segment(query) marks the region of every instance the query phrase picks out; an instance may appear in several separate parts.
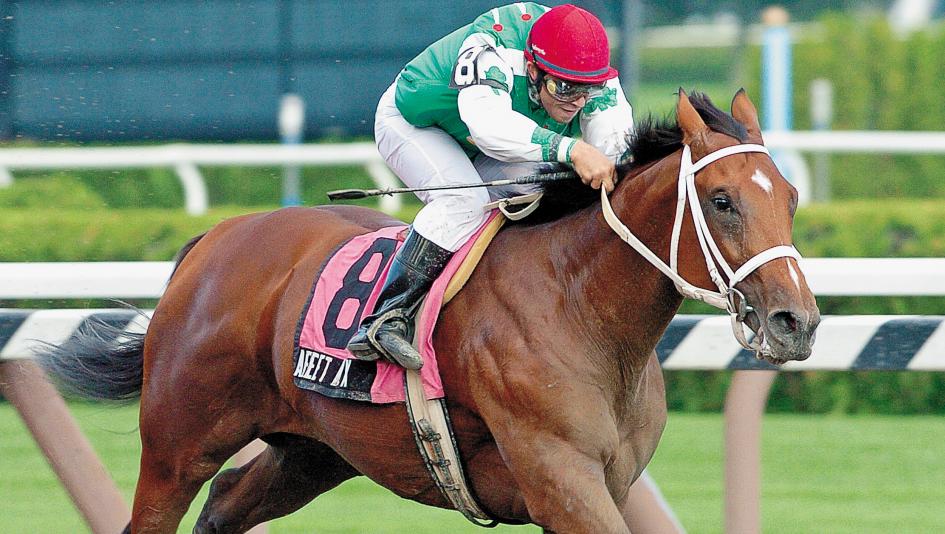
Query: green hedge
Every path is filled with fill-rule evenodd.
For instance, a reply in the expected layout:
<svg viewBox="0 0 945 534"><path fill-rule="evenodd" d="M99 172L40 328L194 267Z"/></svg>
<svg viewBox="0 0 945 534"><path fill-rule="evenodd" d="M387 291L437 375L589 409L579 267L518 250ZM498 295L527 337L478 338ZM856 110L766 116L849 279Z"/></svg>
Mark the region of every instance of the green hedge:
<svg viewBox="0 0 945 534"><path fill-rule="evenodd" d="M0 218L0 261L64 261L169 260L189 238L208 229L219 221L251 210L233 207L214 209L204 217L189 217L180 210L94 210L4 209ZM932 201L920 202L891 201L885 202L852 202L809 206L799 210L793 236L798 247L807 257L870 257L945 256L945 203ZM812 412L945 413L945 373L841 373L805 372L781 374L769 403L772 410ZM715 411L722 406L730 372L667 371L667 400L672 410ZM945 315L945 298L921 297L847 297L817 299L823 314L891 314L912 313ZM684 304L682 313L704 313L713 311L692 303ZM42 301L25 304L30 306L59 307L72 303ZM406 208L401 218L409 221L417 207ZM83 302L78 305L102 306L109 303ZM25 305L21 303L0 302L0 306Z"/></svg>
<svg viewBox="0 0 945 534"><path fill-rule="evenodd" d="M939 131L945 124L945 110L940 89L945 83L945 34L939 26L902 38L895 36L884 18L833 14L822 19L823 31L822 39L797 43L793 49L793 90L794 128L800 130L811 129L809 85L812 80L822 78L832 81L834 92L833 130L896 130ZM829 158L832 195L835 199L888 197L911 198L945 197L945 156L836 155ZM760 49L754 46L746 56L746 86L760 108L762 94L760 84Z"/></svg>
<svg viewBox="0 0 945 534"><path fill-rule="evenodd" d="M118 210L80 211L20 209L4 209L0 222L0 261L102 261L169 260L188 239L229 216L235 215L241 211L214 209L208 216L188 217L183 211L149 210L122 211Z"/></svg>
<svg viewBox="0 0 945 534"><path fill-rule="evenodd" d="M98 209L153 208L172 209L184 206L184 195L178 178L171 169L156 168L112 171L16 172L13 187L0 189L0 208L9 207L19 208L53 206L65 209ZM242 206L279 205L281 198L282 168L205 167L201 169L207 189L210 206L238 205ZM302 201L308 204L321 204L327 201L325 194L329 190L347 188L371 188L376 187L362 166L343 166L339 167L302 167L301 172ZM413 197L404 195L405 200L412 203Z"/></svg>
<svg viewBox="0 0 945 534"><path fill-rule="evenodd" d="M209 229L222 220L246 213L276 209L278 206L265 206L252 209L231 206L211 209L208 214L201 216L189 216L182 210L76 210L4 209L0 218L0 262L57 261L163 261L172 259L178 250L192 237ZM417 210L409 205L398 215L401 219L412 218Z"/></svg>
<svg viewBox="0 0 945 534"><path fill-rule="evenodd" d="M182 209L163 210L153 209L134 210L62 209L58 208L4 208L0 213L0 261L89 261L168 260L186 240L226 218L248 212L275 209L275 205L252 208L229 206L213 208L207 215L195 217L186 215ZM800 208L795 221L794 239L803 255L814 257L945 257L945 203L936 201L851 201L842 203L816 204ZM400 215L402 219L412 217L418 207L411 202ZM68 189L61 196L80 194ZM375 201L362 201L366 205L376 205Z"/></svg>

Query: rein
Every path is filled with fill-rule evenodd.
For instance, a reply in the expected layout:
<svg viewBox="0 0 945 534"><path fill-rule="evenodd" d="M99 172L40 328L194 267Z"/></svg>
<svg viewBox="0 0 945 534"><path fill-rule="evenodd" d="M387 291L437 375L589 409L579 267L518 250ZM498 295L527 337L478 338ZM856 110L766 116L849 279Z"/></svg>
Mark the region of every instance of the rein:
<svg viewBox="0 0 945 534"><path fill-rule="evenodd" d="M794 246L782 245L771 247L752 257L736 270L732 269L724 258L710 232L700 205L695 185L695 174L715 161L734 154L756 152L770 155L766 147L756 144L742 144L723 148L713 152L693 163L689 145L683 145L678 181L678 194L668 265L654 253L623 224L614 212L605 190L601 187L601 196L604 218L615 233L665 275L673 281L678 292L684 297L700 301L726 311L730 314L733 333L741 346L754 352L758 358L771 353L765 338L763 322L759 319L758 333L749 343L746 335L744 321L751 309L744 296L735 286L762 265L779 258L785 257L799 260L801 256ZM686 281L678 272L678 246L687 198L696 233L710 277L717 286L718 292L696 286ZM720 275L719 268L725 273L727 280Z"/></svg>

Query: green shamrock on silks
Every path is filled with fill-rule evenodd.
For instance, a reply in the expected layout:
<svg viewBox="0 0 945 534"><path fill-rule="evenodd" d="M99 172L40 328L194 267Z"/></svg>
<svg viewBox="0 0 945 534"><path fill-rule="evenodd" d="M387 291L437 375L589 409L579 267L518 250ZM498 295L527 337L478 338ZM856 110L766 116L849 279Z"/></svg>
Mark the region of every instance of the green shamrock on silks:
<svg viewBox="0 0 945 534"><path fill-rule="evenodd" d="M591 113L599 110L603 110L617 105L616 89L611 87L605 87L600 95L594 97L585 105L584 110L587 113Z"/></svg>
<svg viewBox="0 0 945 534"><path fill-rule="evenodd" d="M500 68L496 66L492 66L487 70L485 74L485 78L495 81L503 85L506 89L508 88L507 79L506 75L502 72Z"/></svg>

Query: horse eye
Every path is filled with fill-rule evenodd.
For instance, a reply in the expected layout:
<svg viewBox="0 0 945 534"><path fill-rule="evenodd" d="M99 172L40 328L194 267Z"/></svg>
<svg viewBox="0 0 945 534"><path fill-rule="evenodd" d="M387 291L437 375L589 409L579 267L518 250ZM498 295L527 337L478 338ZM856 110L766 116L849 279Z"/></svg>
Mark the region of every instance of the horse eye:
<svg viewBox="0 0 945 534"><path fill-rule="evenodd" d="M730 211L732 208L732 204L731 199L726 196L717 196L712 199L712 202L716 210L723 212Z"/></svg>

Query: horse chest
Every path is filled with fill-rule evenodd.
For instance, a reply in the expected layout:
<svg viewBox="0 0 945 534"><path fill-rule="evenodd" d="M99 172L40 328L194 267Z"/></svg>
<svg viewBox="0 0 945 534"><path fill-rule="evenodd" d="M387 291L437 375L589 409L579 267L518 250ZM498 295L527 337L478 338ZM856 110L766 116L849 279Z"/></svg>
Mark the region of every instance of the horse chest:
<svg viewBox="0 0 945 534"><path fill-rule="evenodd" d="M604 469L612 494L619 499L621 491L626 491L630 484L639 476L654 454L665 426L666 418L665 390L661 370L654 353L640 372L639 381L626 398L615 422L619 442L614 451L613 459Z"/></svg>
<svg viewBox="0 0 945 534"><path fill-rule="evenodd" d="M622 441L615 453L613 460L605 469L605 475L608 481L614 481L611 490L615 497L619 497L621 492L625 492L631 483L638 478L654 453L662 431L662 424L658 429L648 427L640 428Z"/></svg>

